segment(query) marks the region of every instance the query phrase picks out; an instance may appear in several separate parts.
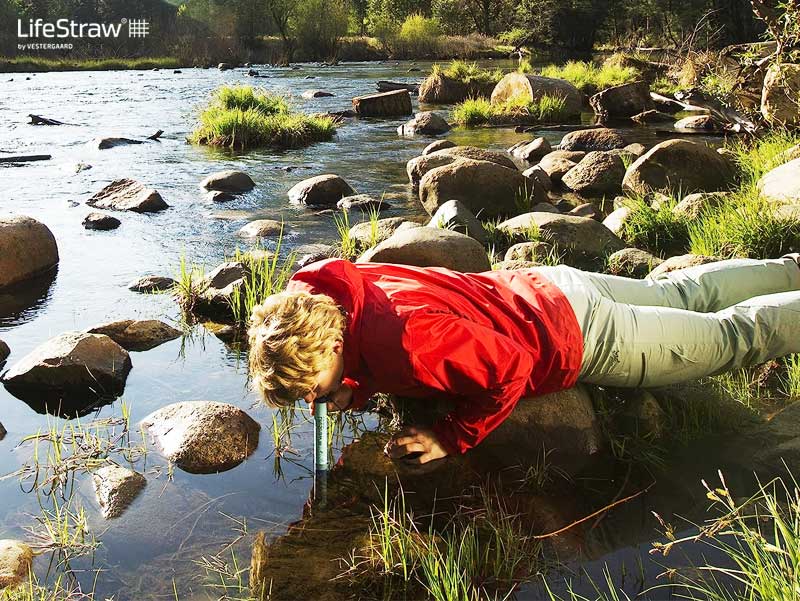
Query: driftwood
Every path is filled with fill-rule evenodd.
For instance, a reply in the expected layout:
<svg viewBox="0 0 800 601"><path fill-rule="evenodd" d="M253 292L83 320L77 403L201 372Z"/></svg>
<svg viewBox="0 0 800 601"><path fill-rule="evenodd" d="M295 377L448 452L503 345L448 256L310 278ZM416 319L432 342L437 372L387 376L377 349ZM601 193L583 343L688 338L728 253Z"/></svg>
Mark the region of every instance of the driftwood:
<svg viewBox="0 0 800 601"><path fill-rule="evenodd" d="M687 101L692 105L707 109L713 119L723 125L728 131L750 133L755 133L758 129L758 125L734 109L725 105L720 101L705 94L697 90L693 90L676 92L675 96L680 101Z"/></svg>
<svg viewBox="0 0 800 601"><path fill-rule="evenodd" d="M18 155L16 156L0 156L0 163L13 163L28 162L50 160L52 155Z"/></svg>
<svg viewBox="0 0 800 601"><path fill-rule="evenodd" d="M64 123L53 119L51 119L37 115L30 114L27 116L31 119L30 124L35 125L47 125L51 126L64 125Z"/></svg>
<svg viewBox="0 0 800 601"><path fill-rule="evenodd" d="M414 95L419 95L420 83L412 84L389 81L381 80L377 82L377 88L379 92L388 92L398 90L405 90Z"/></svg>
<svg viewBox="0 0 800 601"><path fill-rule="evenodd" d="M148 141L149 140L157 141L161 136L164 133L163 130L158 129L157 132L152 135L147 137Z"/></svg>

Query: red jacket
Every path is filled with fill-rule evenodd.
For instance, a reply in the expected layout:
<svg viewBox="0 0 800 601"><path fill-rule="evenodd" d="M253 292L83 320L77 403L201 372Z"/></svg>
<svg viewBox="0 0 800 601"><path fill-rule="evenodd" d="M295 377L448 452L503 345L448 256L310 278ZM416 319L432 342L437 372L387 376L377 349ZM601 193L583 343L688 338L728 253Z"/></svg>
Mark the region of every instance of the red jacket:
<svg viewBox="0 0 800 601"><path fill-rule="evenodd" d="M347 327L344 336L345 382L354 389L354 408L363 408L370 396L380 391L415 398L454 397L457 409L433 426L438 439L452 453L462 453L476 445L508 416L520 398L570 388L579 376L584 344L574 312L561 291L546 278L532 270L505 271L465 274L441 268L372 263L355 264L335 258L307 265L293 276L286 290L327 294L348 312Z"/></svg>

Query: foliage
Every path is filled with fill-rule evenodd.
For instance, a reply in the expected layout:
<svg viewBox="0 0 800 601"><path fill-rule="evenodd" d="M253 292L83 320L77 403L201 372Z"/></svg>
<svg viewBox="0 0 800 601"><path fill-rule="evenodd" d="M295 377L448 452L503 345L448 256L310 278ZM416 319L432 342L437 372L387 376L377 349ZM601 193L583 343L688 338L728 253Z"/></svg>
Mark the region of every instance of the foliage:
<svg viewBox="0 0 800 601"><path fill-rule="evenodd" d="M528 39L530 35L529 31L521 27L516 27L502 33L498 37L499 41L510 46L517 47L523 44Z"/></svg>
<svg viewBox="0 0 800 601"><path fill-rule="evenodd" d="M426 17L419 13L415 13L406 17L401 26L397 37L396 42L400 47L400 51L405 55L422 56L430 54L436 50L438 38L441 32L438 22L434 19Z"/></svg>
<svg viewBox="0 0 800 601"><path fill-rule="evenodd" d="M471 25L469 16L463 9L463 4L462 0L432 0L431 5L431 13L433 18L438 22L443 34L450 35L461 35L471 30Z"/></svg>
<svg viewBox="0 0 800 601"><path fill-rule="evenodd" d="M653 209L647 196L636 196L628 199L627 205L631 210L629 217L625 221L621 234L622 238L630 245L645 249L654 254L662 256L670 256L681 253L688 246L690 222L684 217L673 213L673 209L677 202L674 198L664 199L658 204L658 208Z"/></svg>
<svg viewBox="0 0 800 601"><path fill-rule="evenodd" d="M585 93L591 94L609 87L631 82L641 78L639 73L634 67L625 67L611 63L598 66L592 62L582 61L570 61L562 66L550 65L542 68L540 73L542 76L566 80Z"/></svg>
<svg viewBox="0 0 800 601"><path fill-rule="evenodd" d="M499 104L494 104L483 98L471 98L457 105L453 111L453 120L460 125L471 126L489 124L549 123L562 121L567 115L566 110L566 102L564 97L545 95L529 103L523 98L515 98L509 99Z"/></svg>
<svg viewBox="0 0 800 601"><path fill-rule="evenodd" d="M48 58L36 56L26 56L22 55L9 58L0 58L0 72L29 72L70 71L141 70L177 68L181 66L180 60L173 57L154 57L125 59L121 58L89 59Z"/></svg>
<svg viewBox="0 0 800 601"><path fill-rule="evenodd" d="M339 40L348 33L348 7L345 0L305 0L297 4L293 21L295 36L299 45L314 56L326 59L332 59L336 56Z"/></svg>
<svg viewBox="0 0 800 601"><path fill-rule="evenodd" d="M476 84L480 85L495 84L503 78L504 74L501 69L490 70L479 67L477 63L460 60L453 60L444 70L439 64L435 64L432 69L432 76L440 73L445 77L466 84Z"/></svg>

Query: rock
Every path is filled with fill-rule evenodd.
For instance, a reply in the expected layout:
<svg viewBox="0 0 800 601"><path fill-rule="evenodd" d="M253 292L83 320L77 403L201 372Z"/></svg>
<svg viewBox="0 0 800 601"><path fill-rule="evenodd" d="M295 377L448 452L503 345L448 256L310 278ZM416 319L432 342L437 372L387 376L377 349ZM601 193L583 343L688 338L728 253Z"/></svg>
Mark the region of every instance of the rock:
<svg viewBox="0 0 800 601"><path fill-rule="evenodd" d="M430 111L416 113L415 117L403 125L398 126L397 133L402 136L412 136L417 134L428 135L437 135L445 133L451 129L449 125L445 119L437 113Z"/></svg>
<svg viewBox="0 0 800 601"><path fill-rule="evenodd" d="M215 190L212 190L206 194L205 199L210 202L219 203L223 203L232 201L236 199L236 196L232 193Z"/></svg>
<svg viewBox="0 0 800 601"><path fill-rule="evenodd" d="M100 137L92 140L89 144L99 150L105 149L109 149L120 146L135 145L145 144L145 141L121 137Z"/></svg>
<svg viewBox="0 0 800 601"><path fill-rule="evenodd" d="M531 241L529 242L523 242L515 244L506 251L504 258L504 263L515 262L527 262L536 263L554 251L553 245L547 242L539 241Z"/></svg>
<svg viewBox="0 0 800 601"><path fill-rule="evenodd" d="M338 251L333 245L319 244L306 244L296 248L295 251L299 258L296 264L297 268L299 269L314 262L338 256Z"/></svg>
<svg viewBox="0 0 800 601"><path fill-rule="evenodd" d="M474 214L486 219L503 215L512 215L519 212L518 205L528 197L542 202L547 200L547 193L533 181L525 178L519 171L506 168L492 162L461 159L454 163L433 169L423 176L419 185L419 197L426 211L432 215L443 204L449 200L458 199Z"/></svg>
<svg viewBox="0 0 800 601"><path fill-rule="evenodd" d="M10 349L7 343L1 340L0 341L0 366L2 366L10 355Z"/></svg>
<svg viewBox="0 0 800 601"><path fill-rule="evenodd" d="M562 213L560 209L549 202L543 202L535 204L531 208L531 212L547 212L559 214Z"/></svg>
<svg viewBox="0 0 800 601"><path fill-rule="evenodd" d="M779 205L784 204L800 204L800 157L775 168L763 175L757 185L761 197L772 203Z"/></svg>
<svg viewBox="0 0 800 601"><path fill-rule="evenodd" d="M249 175L241 171L235 170L227 170L209 175L203 180L200 185L207 190L219 191L234 194L240 194L249 191L255 187L255 183Z"/></svg>
<svg viewBox="0 0 800 601"><path fill-rule="evenodd" d="M301 181L291 188L287 193L291 204L333 207L343 197L354 195L355 191L339 175L329 174L324 174Z"/></svg>
<svg viewBox="0 0 800 601"><path fill-rule="evenodd" d="M357 194L350 196L344 197L336 203L336 207L341 210L350 211L358 209L363 212L367 212L371 210L375 210L379 211L390 207L391 205L382 199L378 199L365 194Z"/></svg>
<svg viewBox="0 0 800 601"><path fill-rule="evenodd" d="M595 203L584 203L579 205L567 212L568 215L589 218L597 220L601 220L601 214Z"/></svg>
<svg viewBox="0 0 800 601"><path fill-rule="evenodd" d="M594 128L592 129L577 130L566 134L562 139L560 146L560 150L589 152L592 151L607 151L625 147L627 143L621 134L617 131L613 129L603 128Z"/></svg>
<svg viewBox="0 0 800 601"><path fill-rule="evenodd" d="M455 143L449 140L437 140L427 145L424 150L423 148L422 155L424 156L439 150L456 147Z"/></svg>
<svg viewBox="0 0 800 601"><path fill-rule="evenodd" d="M653 109L644 111L631 117L634 122L645 125L646 124L654 124L670 122L674 122L675 118L670 114Z"/></svg>
<svg viewBox="0 0 800 601"><path fill-rule="evenodd" d="M553 150L546 138L540 137L526 143L516 146L510 151L512 155L521 160L531 163L537 162Z"/></svg>
<svg viewBox="0 0 800 601"><path fill-rule="evenodd" d="M790 126L800 124L800 107L797 102L800 97L800 64L785 63L781 64L772 63L768 69L763 83L761 102L761 114L770 123L786 126Z"/></svg>
<svg viewBox="0 0 800 601"><path fill-rule="evenodd" d="M163 276L148 275L133 281L128 284L128 289L135 292L148 293L170 291L178 284L175 280L171 278Z"/></svg>
<svg viewBox="0 0 800 601"><path fill-rule="evenodd" d="M408 222L403 217L393 217L391 218L378 219L374 233L371 221L362 222L351 227L349 234L350 238L355 241L360 248L369 248L392 236L402 226ZM419 223L414 225L419 227Z"/></svg>
<svg viewBox="0 0 800 601"><path fill-rule="evenodd" d="M625 146L622 150L637 158L641 156L645 153L647 149L643 144L639 143L633 143Z"/></svg>
<svg viewBox="0 0 800 601"><path fill-rule="evenodd" d="M466 235L453 231L428 227L421 227L403 231L399 231L362 255L358 260L359 263L372 262L412 265L423 267L436 266L463 272L478 272L487 271L491 268L486 251L481 243Z"/></svg>
<svg viewBox="0 0 800 601"><path fill-rule="evenodd" d="M629 206L620 206L607 216L601 223L614 234L621 237L624 227L633 211Z"/></svg>
<svg viewBox="0 0 800 601"><path fill-rule="evenodd" d="M223 62L218 64L217 68L219 69L217 70L223 71L230 70L234 68L232 64Z"/></svg>
<svg viewBox="0 0 800 601"><path fill-rule="evenodd" d="M59 255L55 239L51 231L42 223L27 216L16 216L12 217L0 217L0 289L10 285L30 279L53 269L59 263Z"/></svg>
<svg viewBox="0 0 800 601"><path fill-rule="evenodd" d="M88 230L99 230L103 231L116 229L121 225L121 221L113 216L97 212L92 212L85 217L82 223L83 227Z"/></svg>
<svg viewBox="0 0 800 601"><path fill-rule="evenodd" d="M554 182L560 182L564 175L585 157L585 152L554 151L546 155L540 161L538 165L551 179Z"/></svg>
<svg viewBox="0 0 800 601"><path fill-rule="evenodd" d="M794 146L779 154L776 158L777 162L784 163L800 158L800 143Z"/></svg>
<svg viewBox="0 0 800 601"><path fill-rule="evenodd" d="M89 206L97 208L113 210L125 210L140 213L158 212L169 207L158 192L152 188L148 188L136 181L129 179L121 179L112 182L85 202Z"/></svg>
<svg viewBox="0 0 800 601"><path fill-rule="evenodd" d="M412 114L412 106L410 94L407 90L397 90L389 92L374 94L353 98L352 103L355 111L359 117L386 117L406 115Z"/></svg>
<svg viewBox="0 0 800 601"><path fill-rule="evenodd" d="M467 83L446 77L441 72L428 76L421 84L419 90L419 102L426 104L453 104L461 102L469 98L478 97L489 98L496 84L490 82L486 83L473 82Z"/></svg>
<svg viewBox="0 0 800 601"><path fill-rule="evenodd" d="M698 191L710 192L724 190L732 184L735 173L725 158L704 144L680 139L672 139L659 143L638 159L628 168L623 181L623 189L634 194L645 194L652 191L661 191L686 194Z"/></svg>
<svg viewBox="0 0 800 601"><path fill-rule="evenodd" d="M431 156L441 156L441 155L472 159L472 160L485 161L495 163L513 170L517 170L516 164L506 154L470 146L456 146L438 150L428 155Z"/></svg>
<svg viewBox="0 0 800 601"><path fill-rule="evenodd" d="M7 433L7 431L3 425L4 424L0 423L0 441L2 441L5 437ZM2 363L0 363L0 366L2 366Z"/></svg>
<svg viewBox="0 0 800 601"><path fill-rule="evenodd" d="M499 270L508 270L513 271L533 268L541 266L541 264L533 261L511 260L512 261L504 260L499 262L492 264L492 270L496 271Z"/></svg>
<svg viewBox="0 0 800 601"><path fill-rule="evenodd" d="M429 227L433 227L457 231L469 236L482 244L486 243L486 232L481 222L458 200L450 200L440 206L426 225Z"/></svg>
<svg viewBox="0 0 800 601"><path fill-rule="evenodd" d="M542 239L552 244L560 252L564 252L564 261L577 266L587 266L604 257L625 247L624 243L607 228L597 221L592 219L545 212L534 212L520 215L499 224L498 229L503 230L513 237L526 237L532 226L537 228Z"/></svg>
<svg viewBox="0 0 800 601"><path fill-rule="evenodd" d="M334 94L326 91L320 90L307 90L302 93L302 98L306 99L310 99L324 97L333 97Z"/></svg>
<svg viewBox="0 0 800 601"><path fill-rule="evenodd" d="M232 262L223 263L209 273L200 285L202 292L199 297L197 308L200 312L214 314L218 312L228 314L237 291L243 288L250 272L247 266L242 262Z"/></svg>
<svg viewBox="0 0 800 601"><path fill-rule="evenodd" d="M258 445L260 425L242 410L229 404L207 401L185 401L166 406L145 417L141 424L158 446L165 457L187 472L200 474L226 471L238 465L251 455Z"/></svg>
<svg viewBox="0 0 800 601"><path fill-rule="evenodd" d="M550 192L553 188L553 184L552 180L546 171L540 165L536 165L529 168L522 172L523 176L528 179L532 179L547 192Z"/></svg>
<svg viewBox="0 0 800 601"><path fill-rule="evenodd" d="M277 221L268 219L258 219L250 222L237 231L237 236L248 238L259 238L271 236L279 236L283 230L283 224Z"/></svg>
<svg viewBox="0 0 800 601"><path fill-rule="evenodd" d="M146 485L146 478L141 474L118 465L113 464L99 468L93 475L93 482L96 496L104 518L109 519L119 517L138 495Z"/></svg>
<svg viewBox="0 0 800 601"><path fill-rule="evenodd" d="M70 401L79 400L86 404L99 397L116 397L121 395L124 389L127 376L132 367L129 353L106 335L66 332L42 344L17 362L3 375L3 383L11 393L27 402L39 403L50 401L59 403L59 407L39 405L44 410L51 412L58 410L59 414L74 417Z"/></svg>
<svg viewBox="0 0 800 601"><path fill-rule="evenodd" d="M123 348L129 351L145 351L156 347L166 342L180 337L182 332L159 320L122 320L105 324L89 329L86 333L106 335Z"/></svg>
<svg viewBox="0 0 800 601"><path fill-rule="evenodd" d="M620 191L623 179L626 171L624 163L620 157L606 152L589 152L578 164L562 176L562 183L574 191L584 194L593 195L612 194Z"/></svg>
<svg viewBox="0 0 800 601"><path fill-rule="evenodd" d="M7 589L9 592L18 586L28 581L29 576L33 560L33 551L28 545L21 541L9 539L0 540L0 589Z"/></svg>
<svg viewBox="0 0 800 601"><path fill-rule="evenodd" d="M491 95L491 104L498 104L510 99L524 99L529 102L536 100L546 95L562 97L565 101L565 116L573 117L581 114L585 96L573 85L567 81L516 72L512 72L506 75L495 87Z"/></svg>
<svg viewBox="0 0 800 601"><path fill-rule="evenodd" d="M625 248L610 255L608 259L608 270L610 274L615 275L640 279L646 277L653 269L664 261L648 252L634 248Z"/></svg>
<svg viewBox="0 0 800 601"><path fill-rule="evenodd" d="M673 126L676 130L685 132L698 131L715 131L717 128L715 121L710 115L694 115L676 121Z"/></svg>
<svg viewBox="0 0 800 601"><path fill-rule="evenodd" d="M650 95L649 87L645 82L639 81L611 87L597 93L590 98L590 105L601 122L612 120L627 119L646 111L653 109L654 105Z"/></svg>
<svg viewBox="0 0 800 601"><path fill-rule="evenodd" d="M427 155L423 155L409 160L406 165L406 171L409 179L414 189L418 188L420 180L429 171L436 168L451 164L459 160L459 157L434 152Z"/></svg>
<svg viewBox="0 0 800 601"><path fill-rule="evenodd" d="M536 397L520 399L511 414L474 449L473 453L491 457L505 465L516 465L529 466L534 465L543 452L548 453L548 461L570 474L575 474L590 463L603 447L603 439L589 393L585 387L579 384L570 389Z"/></svg>
<svg viewBox="0 0 800 601"><path fill-rule="evenodd" d="M700 255L688 254L674 256L667 259L653 269L647 276L650 279L658 279L670 272L691 267L707 264L721 260L719 258Z"/></svg>
<svg viewBox="0 0 800 601"><path fill-rule="evenodd" d="M696 219L709 210L714 209L722 205L731 195L727 192L707 192L690 194L685 197L677 204L672 209L673 214L686 217L690 219Z"/></svg>
<svg viewBox="0 0 800 601"><path fill-rule="evenodd" d="M629 389L621 392L625 402L619 421L619 429L626 434L650 440L657 440L664 434L668 425L668 416L652 393L644 389Z"/></svg>

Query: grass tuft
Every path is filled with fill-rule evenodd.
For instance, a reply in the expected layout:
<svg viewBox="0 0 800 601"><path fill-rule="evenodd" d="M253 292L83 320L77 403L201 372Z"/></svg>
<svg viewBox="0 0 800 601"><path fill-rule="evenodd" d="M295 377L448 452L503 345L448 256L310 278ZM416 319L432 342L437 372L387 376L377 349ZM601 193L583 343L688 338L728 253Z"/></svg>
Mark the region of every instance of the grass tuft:
<svg viewBox="0 0 800 601"><path fill-rule="evenodd" d="M483 85L496 84L503 78L504 74L500 68L491 70L479 67L477 63L460 60L453 60L448 66L443 68L439 64L435 64L432 69L432 75L441 75L445 77L468 85L471 84Z"/></svg>
<svg viewBox="0 0 800 601"><path fill-rule="evenodd" d="M453 109L453 120L460 125L471 126L490 124L495 125L537 123L550 123L562 121L567 117L565 98L558 96L545 95L536 100L529 102L522 97L513 98L499 104L492 104L489 100L482 98L470 98L459 104Z"/></svg>
<svg viewBox="0 0 800 601"><path fill-rule="evenodd" d="M632 82L640 79L640 74L634 67L625 67L614 64L606 64L599 66L587 61L570 61L561 66L551 65L541 68L540 75L547 77L565 80L571 83L584 93L589 94L614 86ZM532 70L531 66L523 64L521 71L528 72Z"/></svg>

